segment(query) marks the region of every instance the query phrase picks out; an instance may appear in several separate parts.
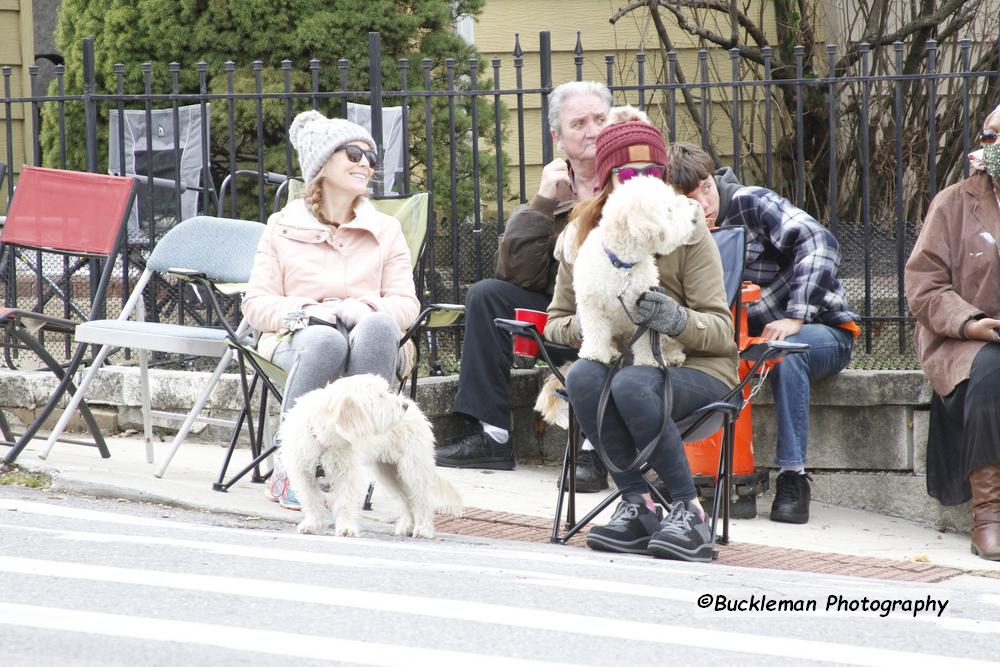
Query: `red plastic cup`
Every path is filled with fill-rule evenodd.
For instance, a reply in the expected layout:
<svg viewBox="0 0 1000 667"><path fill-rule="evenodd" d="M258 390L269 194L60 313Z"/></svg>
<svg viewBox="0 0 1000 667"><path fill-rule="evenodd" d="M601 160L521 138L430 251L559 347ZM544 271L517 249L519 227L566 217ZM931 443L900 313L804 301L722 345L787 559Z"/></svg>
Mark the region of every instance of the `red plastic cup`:
<svg viewBox="0 0 1000 667"><path fill-rule="evenodd" d="M546 312L527 309L517 308L515 311L515 320L533 323L540 334L543 334L546 322L548 317ZM514 335L514 353L521 356L534 358L539 352L537 344L533 338L528 336Z"/></svg>

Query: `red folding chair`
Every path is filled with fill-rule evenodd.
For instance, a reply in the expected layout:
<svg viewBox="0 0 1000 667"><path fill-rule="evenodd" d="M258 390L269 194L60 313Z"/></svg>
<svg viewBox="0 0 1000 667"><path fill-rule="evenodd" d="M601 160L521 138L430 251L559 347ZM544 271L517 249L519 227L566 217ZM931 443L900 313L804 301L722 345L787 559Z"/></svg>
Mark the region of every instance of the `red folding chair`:
<svg viewBox="0 0 1000 667"><path fill-rule="evenodd" d="M35 256L35 295L17 297L17 290L12 290L16 302L0 309L0 323L8 345L33 352L61 381L41 412L16 440L1 412L0 427L4 440L1 444L12 447L4 459L6 463L12 463L52 413L66 392L76 393L73 377L86 353L87 345L78 345L70 361L64 366L47 350L40 337L44 332L72 335L79 320L44 312L53 295L63 298L64 314L69 310L73 270L56 277L45 276L40 257L49 254L77 258L76 270L87 267L92 287L89 320L104 313L108 287L124 242L127 218L135 197L134 179L35 167L23 167L0 237L0 257L5 252L11 262L16 254L31 250ZM97 447L104 459L110 455L94 417L85 403L81 402L79 410L93 437L94 442L67 441ZM33 299L35 304L25 309L20 302Z"/></svg>

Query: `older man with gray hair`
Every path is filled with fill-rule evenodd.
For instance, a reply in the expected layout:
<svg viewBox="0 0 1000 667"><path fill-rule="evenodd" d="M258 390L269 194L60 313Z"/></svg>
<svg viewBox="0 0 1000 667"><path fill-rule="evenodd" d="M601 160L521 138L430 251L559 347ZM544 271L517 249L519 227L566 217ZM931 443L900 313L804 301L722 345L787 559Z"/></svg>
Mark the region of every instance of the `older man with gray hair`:
<svg viewBox="0 0 1000 667"><path fill-rule="evenodd" d="M509 470L514 468L514 444L511 439L511 403L510 370L513 355L510 335L494 326L494 318L513 318L515 307L545 311L551 299L557 266L553 256L554 244L576 202L591 197L598 187L595 158L595 139L606 121L612 98L608 87L596 81L567 82L555 88L549 96L549 122L552 138L567 158L555 159L543 168L537 195L529 203L518 208L508 220L500 246L496 278L479 281L469 291L466 304L466 327L454 413L470 418L473 432L445 443L437 448L437 464L445 467ZM578 490L598 491L607 487L606 472L597 457L583 451L577 471Z"/></svg>

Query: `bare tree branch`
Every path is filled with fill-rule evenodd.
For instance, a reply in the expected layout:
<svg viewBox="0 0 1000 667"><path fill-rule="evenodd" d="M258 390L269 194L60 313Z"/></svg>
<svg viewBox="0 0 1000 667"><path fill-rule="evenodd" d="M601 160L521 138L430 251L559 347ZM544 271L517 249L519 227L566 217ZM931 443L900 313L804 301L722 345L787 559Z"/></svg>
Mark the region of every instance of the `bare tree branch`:
<svg viewBox="0 0 1000 667"><path fill-rule="evenodd" d="M648 0L639 0L621 8L619 8L609 19L609 23L614 24L628 14L639 8L648 6L649 4Z"/></svg>
<svg viewBox="0 0 1000 667"><path fill-rule="evenodd" d="M761 47L769 45L767 38L757 24L735 6L736 0L732 0L732 4L727 4L721 0L659 0L659 5L672 9L669 5L673 4L687 8L712 10L732 16L731 12L735 11L736 20L738 24L757 45ZM610 23L614 24L629 13L641 8L650 6L648 0L638 0L616 11L609 19ZM740 45L723 40L722 46L731 47Z"/></svg>
<svg viewBox="0 0 1000 667"><path fill-rule="evenodd" d="M738 43L734 45L731 41L714 32L691 23L685 14L680 10L681 2L670 2L666 0L659 0L659 5L664 7L674 15L678 26L690 34L699 37L719 46L727 48L737 48L743 58L760 64L764 62L762 50ZM721 3L713 3L721 6Z"/></svg>
<svg viewBox="0 0 1000 667"><path fill-rule="evenodd" d="M894 32L886 34L870 33L866 32L862 37L862 41L868 43L874 48L889 45L896 41L901 41L919 31L934 28L961 8L966 11L975 10L982 4L983 0L951 0L930 14L923 15ZM837 64L837 69L847 69L860 59L859 43L853 44Z"/></svg>
<svg viewBox="0 0 1000 667"><path fill-rule="evenodd" d="M666 52L674 50L672 42L664 24L657 5L658 0L646 0L656 31L664 49L663 58L666 63ZM685 106L689 114L696 124L700 124L698 112L692 95L689 89L684 86L681 91ZM678 63L675 72L678 83L683 84L687 82L684 74ZM713 160L718 161L718 155L714 145L710 143L708 148Z"/></svg>
<svg viewBox="0 0 1000 667"><path fill-rule="evenodd" d="M739 12L736 4L738 0L730 0L729 13L731 32L731 47L736 47L739 43Z"/></svg>

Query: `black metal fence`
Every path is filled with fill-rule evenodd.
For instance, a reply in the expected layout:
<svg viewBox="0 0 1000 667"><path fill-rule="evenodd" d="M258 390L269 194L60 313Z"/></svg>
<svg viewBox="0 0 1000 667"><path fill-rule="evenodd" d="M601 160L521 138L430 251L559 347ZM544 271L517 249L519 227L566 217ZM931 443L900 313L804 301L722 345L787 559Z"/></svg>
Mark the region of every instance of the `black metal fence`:
<svg viewBox="0 0 1000 667"><path fill-rule="evenodd" d="M428 284L421 286L425 300L462 302L471 283L492 275L498 238L513 207L532 198L527 152L539 147L543 165L554 157L547 117L553 58L549 33L540 33L538 85L530 85L518 37L510 60L421 62L417 72L406 58L395 63L399 89L384 90L380 36L370 33L368 63L281 62L281 81L266 80L259 60L242 69L235 62L194 64L196 91L180 84L189 73L176 63L141 65L142 90L130 90L125 64L114 64L114 90L99 90L92 43L84 41L82 88L68 91L66 68L58 65L51 95L13 97L11 67L2 67L7 163L14 163L13 119L18 108L35 128L33 145L24 148L28 163L92 171L138 174L146 201L130 229L130 246L121 271L121 292L107 304L113 317L149 250L163 232L185 216L193 193L198 212L263 220L280 202L276 192L285 175L297 173L285 131L295 114L310 107L342 117L352 102L369 106L372 132L382 152L384 109L398 106L402 119L402 160L393 175L396 191L427 190L433 193L432 228L426 251ZM804 49L797 48L795 72L773 72L767 48L759 66L748 66L736 52L698 51L696 82L680 82L677 53L637 53L627 59L604 55L604 78L618 102L639 105L665 130L668 140L701 142L746 181L772 187L825 223L838 236L843 254L841 277L864 326L852 365L873 368L915 368L911 342L913 321L904 304L902 272L928 202L939 189L968 173L965 155L973 146L984 113L997 99L996 59L972 66L968 39L945 58L928 42L924 72L903 75L901 44L876 52L861 44L856 67L841 72L834 67L837 46L828 46L829 72L825 78L803 75ZM7 305L32 299L37 275L68 283L61 266L34 266L6 257L1 269ZM200 317L198 307L159 284L149 300L164 318ZM435 343L435 364L453 371L460 332ZM342 89L321 90L318 73L322 67L338 67ZM347 90L348 73L359 66L367 72L368 90ZM576 79L583 79L589 58L578 37L574 58ZM127 119L130 112L148 130L136 140ZM10 201L16 182L14 169L0 183ZM186 112L199 122L192 138L181 118ZM382 194L384 173L376 175L376 194ZM805 148L823 146L823 160ZM195 178L183 172L193 161Z"/></svg>

